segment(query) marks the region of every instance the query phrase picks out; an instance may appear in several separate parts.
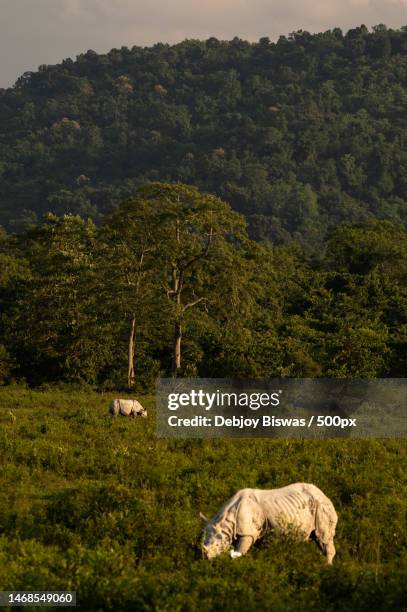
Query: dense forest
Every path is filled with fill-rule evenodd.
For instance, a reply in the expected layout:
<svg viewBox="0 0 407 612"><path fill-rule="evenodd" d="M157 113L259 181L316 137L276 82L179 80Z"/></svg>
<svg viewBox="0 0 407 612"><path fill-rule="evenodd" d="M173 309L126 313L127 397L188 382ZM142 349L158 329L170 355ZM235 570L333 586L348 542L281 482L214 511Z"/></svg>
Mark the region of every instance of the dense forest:
<svg viewBox="0 0 407 612"><path fill-rule="evenodd" d="M51 381L85 382L105 389L129 386L150 388L159 374L217 377L227 376L246 377L300 376L355 377L402 376L406 372L407 310L407 235L404 229L387 221L376 221L360 226L341 224L329 234L323 258L306 258L299 244L281 245L255 242L248 237L245 218L220 199L183 184L149 183L106 215L100 225L76 215L49 215L45 221L17 234L2 235L0 247L0 382L22 377L34 385Z"/></svg>
<svg viewBox="0 0 407 612"><path fill-rule="evenodd" d="M0 91L0 222L5 228L0 235L0 383L22 378L35 385L51 381L84 382L104 388L136 385L149 389L159 374L256 377L287 376L370 377L404 375L406 366L407 316L407 236L405 232L407 192L407 27L395 31L379 25L370 32L363 25L344 34L338 29L314 35L301 31L273 42L263 37L257 44L243 41L189 40L173 46L158 44L150 48L115 49L102 56L92 51L20 77L13 88Z"/></svg>
<svg viewBox="0 0 407 612"><path fill-rule="evenodd" d="M281 38L275 43L264 37L254 44L237 38L230 41L209 40L188 40L176 45L158 44L150 48L114 49L102 56L92 50L54 66L41 66L37 72L24 73L12 88L0 91L0 223L9 231L18 231L50 212L60 215L68 212L98 221L115 204L134 194L135 188L150 181L179 182L196 185L200 190L216 194L248 218L251 237L286 244L293 238L317 249L327 232L340 221L363 222L376 218L404 224L406 219L407 177L407 28L393 30L381 25L370 31L363 25L344 33L339 29L313 35L303 30Z"/></svg>

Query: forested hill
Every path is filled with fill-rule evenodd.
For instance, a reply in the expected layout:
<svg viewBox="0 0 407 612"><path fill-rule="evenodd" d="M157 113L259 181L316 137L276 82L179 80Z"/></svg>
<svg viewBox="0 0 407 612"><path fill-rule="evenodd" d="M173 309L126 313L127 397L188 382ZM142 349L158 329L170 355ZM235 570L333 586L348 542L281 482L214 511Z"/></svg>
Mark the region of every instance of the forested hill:
<svg viewBox="0 0 407 612"><path fill-rule="evenodd" d="M249 218L253 236L283 242L293 236L312 244L324 236L328 228L340 221L361 222L373 217L398 222L406 220L407 182L407 27L395 31L379 25L369 32L363 25L344 34L338 29L314 35L301 31L272 43L266 37L254 44L236 38L228 42L211 38L206 41L189 40L173 46L158 44L150 48L114 49L104 56L91 51L53 66L41 66L37 72L23 74L12 89L0 90L0 223L13 232L50 210L58 214L71 212L97 219L115 203L133 193L136 185L154 180L181 181L219 195Z"/></svg>

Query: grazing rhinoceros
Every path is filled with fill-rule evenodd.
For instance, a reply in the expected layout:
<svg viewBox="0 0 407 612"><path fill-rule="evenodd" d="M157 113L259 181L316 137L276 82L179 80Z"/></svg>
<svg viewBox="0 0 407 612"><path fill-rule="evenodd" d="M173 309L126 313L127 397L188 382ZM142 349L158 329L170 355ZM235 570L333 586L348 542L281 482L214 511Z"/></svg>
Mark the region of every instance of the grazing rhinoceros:
<svg viewBox="0 0 407 612"><path fill-rule="evenodd" d="M250 488L240 490L227 502L211 520L200 514L206 522L203 544L203 552L208 559L216 557L236 543L236 550L231 549L231 558L243 556L257 539L263 536L267 528L285 533L295 531L301 540L315 539L325 556L327 563L331 564L335 555L334 538L337 521L337 515L331 501L314 484L296 483L281 488L269 490L250 489Z"/></svg>
<svg viewBox="0 0 407 612"><path fill-rule="evenodd" d="M114 399L109 406L109 412L114 416L120 415L125 416L138 416L147 417L147 411L137 400L129 399Z"/></svg>

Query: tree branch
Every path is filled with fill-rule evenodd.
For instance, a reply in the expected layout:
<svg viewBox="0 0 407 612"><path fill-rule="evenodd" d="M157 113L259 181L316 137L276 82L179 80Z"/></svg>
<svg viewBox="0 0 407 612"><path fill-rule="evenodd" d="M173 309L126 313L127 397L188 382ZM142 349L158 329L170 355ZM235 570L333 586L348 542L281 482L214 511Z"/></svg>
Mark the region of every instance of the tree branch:
<svg viewBox="0 0 407 612"><path fill-rule="evenodd" d="M193 258L182 267L183 272L197 261L206 257L209 251L212 242L213 234L213 228L212 221L211 219L211 224L206 245L200 254Z"/></svg>
<svg viewBox="0 0 407 612"><path fill-rule="evenodd" d="M182 314L188 309L205 300L207 298L201 297L196 300L192 302L190 302L184 305L182 309Z"/></svg>

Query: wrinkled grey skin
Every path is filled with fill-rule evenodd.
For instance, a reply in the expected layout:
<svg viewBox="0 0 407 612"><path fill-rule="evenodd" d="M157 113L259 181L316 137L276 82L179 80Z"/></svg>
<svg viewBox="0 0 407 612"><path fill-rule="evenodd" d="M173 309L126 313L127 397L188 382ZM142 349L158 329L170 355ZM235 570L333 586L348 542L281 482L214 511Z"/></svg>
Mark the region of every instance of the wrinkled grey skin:
<svg viewBox="0 0 407 612"><path fill-rule="evenodd" d="M231 550L232 558L243 555L249 550L253 543L263 536L267 528L285 533L294 533L299 540L315 539L326 558L327 563L331 565L335 554L334 539L337 520L337 515L331 501L315 485L304 483L295 483L282 488L269 490L245 489L238 491L211 520L206 519L202 549L205 556L209 559L216 557L236 544L236 548Z"/></svg>
<svg viewBox="0 0 407 612"><path fill-rule="evenodd" d="M208 559L214 558L230 548L231 544L231 537L221 529L220 525L215 524L208 520L204 533L204 538L202 548L205 555Z"/></svg>
<svg viewBox="0 0 407 612"><path fill-rule="evenodd" d="M127 399L114 399L109 406L109 413L115 416L121 415L124 416L138 416L147 417L147 411L137 400Z"/></svg>

